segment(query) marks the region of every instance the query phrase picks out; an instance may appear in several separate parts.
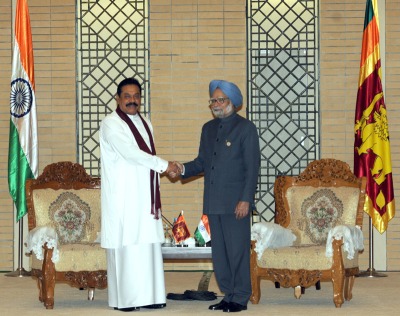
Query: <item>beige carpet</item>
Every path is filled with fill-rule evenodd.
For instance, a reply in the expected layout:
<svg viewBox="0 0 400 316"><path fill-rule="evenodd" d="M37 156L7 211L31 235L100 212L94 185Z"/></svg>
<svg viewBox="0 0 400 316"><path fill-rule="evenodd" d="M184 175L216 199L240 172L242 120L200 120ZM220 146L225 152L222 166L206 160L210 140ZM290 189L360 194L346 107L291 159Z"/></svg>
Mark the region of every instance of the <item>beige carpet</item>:
<svg viewBox="0 0 400 316"><path fill-rule="evenodd" d="M387 273L387 277L377 278L357 278L353 291L353 300L344 303L340 309L335 308L332 299L332 287L330 283L322 283L322 288L319 292L313 288L307 289L305 294L298 300L294 298L293 289L275 289L273 283L268 281L261 281L262 296L259 305L248 304L248 311L243 311L239 315L356 315L369 315L373 316L382 315L398 315L400 308L400 299L398 289L400 282L400 272ZM132 313L124 313L109 309L107 302L107 290L96 290L94 301L87 301L87 291L81 291L63 284L57 284L55 291L55 305L54 310L45 310L44 306L37 299L38 293L35 281L30 277L10 277L0 274L0 315L71 315L82 316L123 315L132 315ZM218 302L220 298L210 302L198 301L177 301L167 300L167 308L156 311L142 309L133 315L162 315L166 316L179 315L222 315L220 311L208 311L208 305ZM203 272L166 272L166 293L182 293L186 290L196 290ZM220 294L214 278L210 282L209 290Z"/></svg>

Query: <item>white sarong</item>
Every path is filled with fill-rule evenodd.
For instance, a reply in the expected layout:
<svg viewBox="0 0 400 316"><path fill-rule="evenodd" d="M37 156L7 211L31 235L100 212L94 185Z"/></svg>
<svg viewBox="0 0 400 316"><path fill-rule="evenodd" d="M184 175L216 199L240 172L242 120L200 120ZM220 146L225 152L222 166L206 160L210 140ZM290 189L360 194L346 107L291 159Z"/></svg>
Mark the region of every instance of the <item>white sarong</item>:
<svg viewBox="0 0 400 316"><path fill-rule="evenodd" d="M151 244L147 244L131 245L116 249L107 249L108 297L109 306L120 308L137 307L155 304L166 304L166 298L161 244L155 243Z"/></svg>

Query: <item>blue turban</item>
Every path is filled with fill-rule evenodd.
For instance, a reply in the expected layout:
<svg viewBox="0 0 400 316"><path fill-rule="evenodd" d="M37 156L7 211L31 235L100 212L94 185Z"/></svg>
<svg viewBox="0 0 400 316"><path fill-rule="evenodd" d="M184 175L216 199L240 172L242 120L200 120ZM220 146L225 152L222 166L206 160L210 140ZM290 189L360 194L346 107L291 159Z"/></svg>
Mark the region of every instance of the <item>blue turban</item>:
<svg viewBox="0 0 400 316"><path fill-rule="evenodd" d="M214 92L217 88L221 90L230 100L234 106L236 108L242 105L243 99L240 89L238 88L236 84L223 80L212 80L209 85L209 90L210 98Z"/></svg>

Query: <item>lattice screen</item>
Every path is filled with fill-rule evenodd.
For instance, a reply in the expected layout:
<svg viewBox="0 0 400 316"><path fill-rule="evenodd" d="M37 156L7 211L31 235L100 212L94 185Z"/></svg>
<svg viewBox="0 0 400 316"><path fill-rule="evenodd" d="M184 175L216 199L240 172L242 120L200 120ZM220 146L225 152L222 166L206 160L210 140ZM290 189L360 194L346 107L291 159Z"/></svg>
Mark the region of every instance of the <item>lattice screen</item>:
<svg viewBox="0 0 400 316"><path fill-rule="evenodd" d="M118 83L125 77L136 77L142 84L144 94L142 101L141 112L146 114L151 110L146 105L149 93L148 70L148 48L147 44L148 28L148 1L144 0L129 1L111 0L77 0L77 52L78 78L77 83L78 101L77 122L78 142L77 159L92 176L100 176L100 159L98 131L101 120L115 109L116 103L114 99Z"/></svg>
<svg viewBox="0 0 400 316"><path fill-rule="evenodd" d="M248 94L249 98L248 116L258 127L262 151L262 164L257 195L257 208L264 220L271 220L274 216L273 193L273 184L278 174L299 174L309 162L319 157L318 68L318 0L278 0L274 1L248 0ZM100 120L116 107L114 99L117 83L125 76L134 76L141 80L146 93L143 97L142 104L146 104L149 92L148 71L148 50L147 46L148 10L146 1L132 1L102 0L98 1L80 0L77 9L78 48L77 52L78 70L78 161L94 176L100 175L98 132ZM141 111L148 112L151 110L144 105Z"/></svg>
<svg viewBox="0 0 400 316"><path fill-rule="evenodd" d="M274 209L273 186L276 176L284 174L299 174L309 162L319 158L319 145L318 52L318 0L303 0L299 1L291 0L262 1L248 0L248 91L249 97L248 116L256 125L259 131L262 154L261 170L256 200L256 208L263 221L271 221L274 216Z"/></svg>

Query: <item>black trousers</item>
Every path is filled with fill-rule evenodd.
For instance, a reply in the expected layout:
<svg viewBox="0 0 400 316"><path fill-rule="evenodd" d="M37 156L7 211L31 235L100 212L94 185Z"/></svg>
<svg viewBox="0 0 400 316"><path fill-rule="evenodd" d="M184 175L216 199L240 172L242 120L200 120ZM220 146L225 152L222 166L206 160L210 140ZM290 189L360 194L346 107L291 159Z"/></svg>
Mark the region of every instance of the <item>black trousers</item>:
<svg viewBox="0 0 400 316"><path fill-rule="evenodd" d="M227 302L234 302L246 306L251 295L250 262L250 217L249 215L242 219L236 219L235 214L230 214L212 215L208 214L211 233L212 255L213 266L215 275L219 288L224 294L224 300Z"/></svg>

